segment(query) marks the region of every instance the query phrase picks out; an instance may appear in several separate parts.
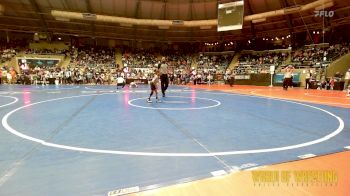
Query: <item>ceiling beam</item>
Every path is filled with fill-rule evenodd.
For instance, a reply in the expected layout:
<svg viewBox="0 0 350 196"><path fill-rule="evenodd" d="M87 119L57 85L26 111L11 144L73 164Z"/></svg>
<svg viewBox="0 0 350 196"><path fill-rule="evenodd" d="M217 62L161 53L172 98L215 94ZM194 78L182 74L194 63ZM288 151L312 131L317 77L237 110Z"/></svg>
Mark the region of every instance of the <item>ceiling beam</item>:
<svg viewBox="0 0 350 196"><path fill-rule="evenodd" d="M163 0L164 5L163 6L163 19L166 20L166 16L167 4L167 0Z"/></svg>
<svg viewBox="0 0 350 196"><path fill-rule="evenodd" d="M65 34L69 33L71 35L77 35L83 36L90 37L89 31L77 30L70 30L57 28L53 28L51 29L55 32L59 32L59 34ZM96 37L102 37L105 35L110 35L109 39L110 38L114 39L119 38L127 38L131 40L134 40L132 35L119 33L111 32L96 32ZM143 40L144 42L147 38L147 41L155 41L157 37L151 35L150 37L149 34L147 35L140 36L139 40ZM12 31L23 32L23 31L16 29L11 29L11 26L14 27L17 25L4 26L0 25L0 30L7 30ZM176 39L184 39L181 41L188 41L190 37L186 36L177 36L175 37L169 37L173 40L170 41L172 41ZM195 41L196 40L197 40L209 38L217 38L216 34L211 36L200 37L196 37ZM28 31L36 32L36 29L29 26L25 27L22 28L26 28L25 32ZM159 40L157 39L157 41L161 41Z"/></svg>
<svg viewBox="0 0 350 196"><path fill-rule="evenodd" d="M291 14L287 14L286 16L285 14L285 17L287 24L289 28L290 34L291 36L294 32L293 23L292 16ZM283 8L290 7L290 6L287 0L280 0L281 8Z"/></svg>
<svg viewBox="0 0 350 196"><path fill-rule="evenodd" d="M208 19L207 10L206 2L204 2L204 14L206 21Z"/></svg>
<svg viewBox="0 0 350 196"><path fill-rule="evenodd" d="M253 36L254 39L256 36L255 26L253 22L251 20L250 22L251 32ZM251 5L250 0L246 0L247 4L248 10L249 13L247 14L252 15L253 13Z"/></svg>
<svg viewBox="0 0 350 196"><path fill-rule="evenodd" d="M140 0L137 0L136 5L136 7L134 13L134 18L138 19L139 17L140 5L140 3L141 5Z"/></svg>
<svg viewBox="0 0 350 196"><path fill-rule="evenodd" d="M140 13L139 15L141 4L140 6L141 2L140 0L137 0L135 9L134 14L134 16L137 20L140 16ZM136 40L138 37L137 33L138 27L137 25L133 25L133 34L132 32L133 38L131 39ZM133 47L137 48L136 47L136 42L134 42L136 41L132 42Z"/></svg>
<svg viewBox="0 0 350 196"><path fill-rule="evenodd" d="M167 18L166 19L167 11L167 0L163 0L163 14L162 12L163 16L163 19L166 20ZM162 35L160 39L158 40L161 41L165 41L169 40L167 38L166 31L164 30L162 30Z"/></svg>
<svg viewBox="0 0 350 196"><path fill-rule="evenodd" d="M290 34L292 37L292 45L293 43L293 34L294 32L293 21L291 14L286 14L288 15L285 15L290 32ZM307 35L312 42L313 44L314 42L314 40L310 33L307 25L309 25L305 23L304 18L301 14L300 11L298 12L300 19L301 17L302 21L304 24L307 30L306 31ZM280 0L281 3L283 8L291 6L288 2L286 1L288 0ZM298 6L295 4L293 5L292 6Z"/></svg>
<svg viewBox="0 0 350 196"><path fill-rule="evenodd" d="M189 39L189 37L180 36L178 37L168 37L173 42L191 42L191 41L195 42L208 41L220 38L218 35L212 35L210 36L202 36L190 37L193 39ZM0 24L0 31L26 32L37 32L38 27L28 26L8 25L4 25ZM124 40L133 40L133 38L126 34L120 34L113 32L96 32L96 37L99 38L117 39ZM89 31L76 30L70 30L63 28L49 28L54 32L62 34L72 35L76 35L78 34L82 36L90 37ZM350 24L350 17L346 17L346 19L338 19L333 22L334 27L346 24ZM153 41L158 40L159 37L143 36L138 39L145 41ZM243 38L236 35L232 35L228 34L224 37L232 40L239 40ZM266 31L257 33L261 36L265 36L275 32L277 30L270 30ZM302 25L295 28L297 32L301 32L306 31L305 26ZM309 27L315 29L320 28L321 24L316 24ZM288 32L288 28L278 30ZM162 40L165 41L167 40Z"/></svg>
<svg viewBox="0 0 350 196"><path fill-rule="evenodd" d="M28 29L38 29L41 27L27 26L21 26L14 24L10 24L8 25L4 24L0 24L0 26L7 27L14 30L17 29L27 28ZM65 31L72 31L77 32L75 31L84 32L88 32L90 31L85 31L81 29L83 28L79 28L79 30L73 30L62 27L50 27L49 30L51 30L56 33L59 33ZM333 26L335 27L338 26L338 23L345 24L350 24L350 16L345 18L334 20ZM312 24L309 25L309 29L314 30L319 29L323 25L318 23L319 24ZM295 29L296 32L301 32L306 30L306 27L303 25L299 25L301 26L297 26ZM276 32L276 30L275 29L271 29L269 30L258 32L259 35L263 34L267 34L266 35L269 33ZM284 32L282 31L288 32L288 27L284 28L279 29L279 32ZM206 31L206 32L215 34L215 31ZM101 33L105 33L102 31L98 32L95 32L101 34ZM203 36L204 35L207 33L203 32ZM146 29L141 29L146 31L148 30ZM172 31L175 33L178 31ZM116 31L114 30L113 30L114 32ZM106 33L108 33L108 32L104 32Z"/></svg>
<svg viewBox="0 0 350 196"><path fill-rule="evenodd" d="M87 11L88 13L92 13L92 7L90 1L91 0L85 0L86 8L87 6ZM95 36L95 26L93 21L88 22L90 23L90 30L93 37Z"/></svg>
<svg viewBox="0 0 350 196"><path fill-rule="evenodd" d="M193 19L193 0L190 0L189 5L189 20L192 21ZM191 38L193 36L193 32L194 28L190 28L190 32Z"/></svg>
<svg viewBox="0 0 350 196"><path fill-rule="evenodd" d="M9 19L12 23L16 23L16 20L23 21L38 21L41 19L33 18L27 18L23 17L11 16L5 15L7 16L2 16L0 19ZM89 25L88 21L68 21L50 20L46 20L46 22L49 26L50 23L58 23L67 24L80 25L78 24L85 25ZM277 24L285 24L286 22L285 18L284 20L280 20L272 22L267 22L254 24L255 29L256 28L259 27L272 25ZM112 27L116 27L116 25L101 24L97 23L96 22L95 27L99 26ZM303 16L304 21L305 19L314 18L314 16L312 13L311 15L305 16ZM295 22L302 19L294 17L291 21ZM344 19L342 18L337 18L339 19L334 18L331 20L335 21L333 20ZM117 27L124 28L128 28L119 26ZM336 12L339 10L333 10ZM200 30L203 31L205 30Z"/></svg>
<svg viewBox="0 0 350 196"><path fill-rule="evenodd" d="M193 19L193 0L190 0L189 5L189 20L192 21Z"/></svg>
<svg viewBox="0 0 350 196"><path fill-rule="evenodd" d="M44 32L48 33L47 23L46 22L42 14L41 13L40 15L41 11L36 1L37 0L29 0L30 3L35 12L39 18L40 20L41 26L42 24L42 30L43 28Z"/></svg>

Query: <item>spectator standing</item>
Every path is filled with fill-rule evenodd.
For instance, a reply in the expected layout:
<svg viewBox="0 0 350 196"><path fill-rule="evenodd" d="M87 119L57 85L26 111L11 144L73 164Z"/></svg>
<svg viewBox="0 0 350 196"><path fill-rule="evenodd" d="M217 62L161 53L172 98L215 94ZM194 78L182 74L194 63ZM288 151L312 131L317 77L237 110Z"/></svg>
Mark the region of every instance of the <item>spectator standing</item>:
<svg viewBox="0 0 350 196"><path fill-rule="evenodd" d="M310 82L311 74L309 69L307 69L305 75L305 89L309 89L310 87Z"/></svg>
<svg viewBox="0 0 350 196"><path fill-rule="evenodd" d="M229 76L229 81L230 87L233 87L235 78L235 74L233 70Z"/></svg>
<svg viewBox="0 0 350 196"><path fill-rule="evenodd" d="M346 91L347 87L348 89L350 78L350 67L345 74L345 79L344 77L345 82L344 83L344 89L342 90Z"/></svg>
<svg viewBox="0 0 350 196"><path fill-rule="evenodd" d="M293 82L292 81L292 76L294 68L292 66L288 66L287 68L286 66L284 77L283 85L283 89L286 90L288 89L288 86L291 86Z"/></svg>
<svg viewBox="0 0 350 196"><path fill-rule="evenodd" d="M335 83L335 79L332 77L331 77L329 82L330 90L333 90L334 88Z"/></svg>

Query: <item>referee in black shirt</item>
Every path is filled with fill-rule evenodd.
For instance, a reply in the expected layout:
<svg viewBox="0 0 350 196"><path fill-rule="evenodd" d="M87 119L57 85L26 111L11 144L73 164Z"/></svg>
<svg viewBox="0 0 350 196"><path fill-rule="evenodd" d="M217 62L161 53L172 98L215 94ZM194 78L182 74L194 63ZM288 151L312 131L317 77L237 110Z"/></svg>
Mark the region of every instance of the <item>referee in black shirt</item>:
<svg viewBox="0 0 350 196"><path fill-rule="evenodd" d="M169 82L168 73L167 74L168 70L168 64L167 66L165 57L162 57L162 60L160 65L158 66L159 70L160 78L161 82L161 86L162 96L165 97L165 93L168 87Z"/></svg>

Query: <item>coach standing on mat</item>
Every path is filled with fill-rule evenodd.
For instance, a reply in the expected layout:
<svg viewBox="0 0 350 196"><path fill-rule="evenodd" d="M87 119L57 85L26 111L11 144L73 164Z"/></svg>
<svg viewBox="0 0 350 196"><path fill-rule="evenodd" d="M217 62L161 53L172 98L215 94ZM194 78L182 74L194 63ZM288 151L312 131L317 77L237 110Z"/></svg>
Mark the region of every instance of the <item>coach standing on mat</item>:
<svg viewBox="0 0 350 196"><path fill-rule="evenodd" d="M165 93L168 87L169 82L168 73L167 74L168 70L168 64L167 66L165 57L162 57L162 61L158 68L159 68L160 79L161 81L161 86L162 96L165 97Z"/></svg>
<svg viewBox="0 0 350 196"><path fill-rule="evenodd" d="M285 70L284 78L283 83L283 89L286 90L288 89L288 86L293 86L293 80L292 82L293 78L292 80L293 74L292 76L294 68L295 67L293 67L290 65L286 67Z"/></svg>
<svg viewBox="0 0 350 196"><path fill-rule="evenodd" d="M346 91L347 87L348 88L350 80L350 67L345 74L344 81L345 81L344 84L344 89L342 90Z"/></svg>

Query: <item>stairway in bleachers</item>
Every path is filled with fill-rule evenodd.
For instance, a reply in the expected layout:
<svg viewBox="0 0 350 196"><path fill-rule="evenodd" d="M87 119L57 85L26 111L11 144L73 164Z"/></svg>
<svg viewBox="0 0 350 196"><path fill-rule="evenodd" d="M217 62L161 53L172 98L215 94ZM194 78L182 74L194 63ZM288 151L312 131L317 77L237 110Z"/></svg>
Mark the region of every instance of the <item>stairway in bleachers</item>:
<svg viewBox="0 0 350 196"><path fill-rule="evenodd" d="M20 73L20 69L18 63L16 61L16 56L12 58L11 59L11 60L5 62L1 65L6 65L8 67L12 67L17 71L15 72Z"/></svg>
<svg viewBox="0 0 350 196"><path fill-rule="evenodd" d="M122 59L122 51L120 49L116 49L115 53L116 63L118 66L118 63L121 68L123 66Z"/></svg>
<svg viewBox="0 0 350 196"><path fill-rule="evenodd" d="M70 63L71 59L71 57L67 56L65 59L61 60L60 64L58 65L62 68L66 68Z"/></svg>
<svg viewBox="0 0 350 196"><path fill-rule="evenodd" d="M240 55L240 53L236 53L233 58L231 62L228 66L227 69L232 70L237 66L238 66Z"/></svg>
<svg viewBox="0 0 350 196"><path fill-rule="evenodd" d="M193 54L191 58L192 58L191 65L191 69L194 68L192 69L197 69L198 65L198 56L199 58L198 54Z"/></svg>
<svg viewBox="0 0 350 196"><path fill-rule="evenodd" d="M341 72L339 73L345 74L346 70L348 70L350 67L350 53L347 54L342 56L336 60L331 63L327 68L327 77L332 77L337 72Z"/></svg>

